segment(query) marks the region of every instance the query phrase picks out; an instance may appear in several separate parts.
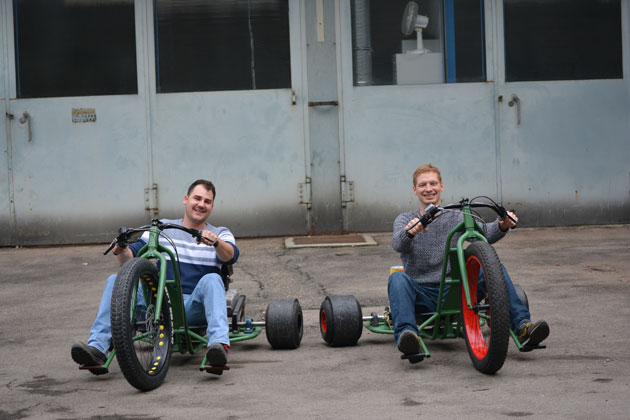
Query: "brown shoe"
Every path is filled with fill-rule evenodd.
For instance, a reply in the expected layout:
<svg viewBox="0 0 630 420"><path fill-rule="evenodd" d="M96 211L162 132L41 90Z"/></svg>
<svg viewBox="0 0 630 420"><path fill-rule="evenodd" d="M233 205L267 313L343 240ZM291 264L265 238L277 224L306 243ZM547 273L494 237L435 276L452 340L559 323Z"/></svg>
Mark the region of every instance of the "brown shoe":
<svg viewBox="0 0 630 420"><path fill-rule="evenodd" d="M226 365L228 360L228 352L231 346L217 342L211 344L208 348L206 355L206 365L211 366L221 367Z"/></svg>
<svg viewBox="0 0 630 420"><path fill-rule="evenodd" d="M71 350L71 356L74 361L78 364L82 366L100 366L104 364L107 360L107 356L93 346L89 346L81 342L72 345Z"/></svg>
<svg viewBox="0 0 630 420"><path fill-rule="evenodd" d="M398 343L398 347L401 352L405 355L414 355L420 353L420 343L418 335L413 331L409 330L405 330L399 338Z"/></svg>
<svg viewBox="0 0 630 420"><path fill-rule="evenodd" d="M548 337L550 331L549 326L546 321L542 320L533 323L530 321L523 323L520 327L518 331L518 338L520 343L529 346L536 346Z"/></svg>

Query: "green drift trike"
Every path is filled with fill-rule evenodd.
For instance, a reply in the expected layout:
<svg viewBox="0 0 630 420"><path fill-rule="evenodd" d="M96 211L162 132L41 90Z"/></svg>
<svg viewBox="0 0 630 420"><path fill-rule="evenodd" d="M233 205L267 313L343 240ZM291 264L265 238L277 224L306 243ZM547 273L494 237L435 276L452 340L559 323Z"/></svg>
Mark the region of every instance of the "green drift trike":
<svg viewBox="0 0 630 420"><path fill-rule="evenodd" d="M200 239L201 231L177 225L163 223L156 219L149 225L133 228L122 228L105 254L118 244L124 247L135 241L145 232L150 232L147 244L139 250L136 257L124 263L118 274L113 288L111 308L111 321L113 348L106 362L100 366L79 366L96 375L107 373L111 361L116 357L121 370L128 382L139 390L148 391L161 385L166 376L173 352L192 354L206 349L209 340L205 337L206 325L192 326L188 324L185 314L177 250L173 241L165 234L164 229L180 229ZM271 301L267 307L264 322L255 322L250 318L245 318L245 306L246 296L229 289L231 266L223 265L221 273L226 290L227 315L230 326L229 336L231 344L257 337L264 326L268 342L275 348L297 349L301 342L303 330L302 311L298 299L283 299ZM205 355L199 370L221 375L229 366L208 366ZM174 278L167 279L167 257L172 263ZM168 248L159 243L159 237L164 237L173 249ZM159 261L159 268L154 261Z"/></svg>
<svg viewBox="0 0 630 420"><path fill-rule="evenodd" d="M481 207L493 210L500 218L509 217L504 207L488 199L490 203L480 203L473 200L464 199L458 203L441 207L430 205L419 223L426 227L442 211L462 211L463 219L447 236L436 312L416 314L420 336L421 353L413 355L404 355L400 357L416 364L431 355L422 339L447 339L464 337L469 355L475 368L482 373L493 374L503 366L507 353L510 336L519 350L523 352L546 347L540 344L531 346L521 344L515 332L510 329L509 304L504 275L500 261L493 247L488 243L483 230L475 220L482 218L471 209ZM360 338L363 326L375 333L393 334L393 324L390 310L386 306L383 314L374 313L363 318L360 303L351 295L339 296L327 296L320 307L320 331L325 342L332 346L354 346ZM527 296L518 284L513 285L522 303L529 308ZM483 272L486 292L478 290L479 272ZM450 245L455 234L460 234L455 247ZM446 275L448 262L451 269L450 279ZM403 267L393 267L390 272L401 271Z"/></svg>

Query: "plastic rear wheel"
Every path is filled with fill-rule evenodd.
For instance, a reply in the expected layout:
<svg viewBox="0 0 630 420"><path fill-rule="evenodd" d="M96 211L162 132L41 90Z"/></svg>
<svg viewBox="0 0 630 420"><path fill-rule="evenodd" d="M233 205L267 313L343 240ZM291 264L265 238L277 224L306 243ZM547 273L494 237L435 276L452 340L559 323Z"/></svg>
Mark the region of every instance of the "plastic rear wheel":
<svg viewBox="0 0 630 420"><path fill-rule="evenodd" d="M159 318L155 320L158 282L158 272L154 263L146 259L134 258L123 265L116 279L112 293L111 315L112 337L118 363L125 377L130 384L141 391L148 391L160 386L165 379L170 363L172 352L172 323L168 295L164 293Z"/></svg>
<svg viewBox="0 0 630 420"><path fill-rule="evenodd" d="M462 314L464 329L464 335L469 355L475 368L482 373L492 374L498 371L503 365L507 355L509 340L509 307L504 275L499 259L494 249L487 242L475 242L468 247L465 252L466 269L471 300L474 309L468 308L462 283ZM478 285L479 275L482 271L485 282L485 293Z"/></svg>
<svg viewBox="0 0 630 420"><path fill-rule="evenodd" d="M346 295L342 296L327 296L321 305L320 310L320 332L325 342L332 347L350 346L356 345L362 333L363 321L361 307L358 301L351 295Z"/></svg>
<svg viewBox="0 0 630 420"><path fill-rule="evenodd" d="M267 339L271 346L274 348L296 349L300 345L303 333L303 319L301 307L297 299L281 299L277 300L272 300L268 305L265 316L265 328Z"/></svg>

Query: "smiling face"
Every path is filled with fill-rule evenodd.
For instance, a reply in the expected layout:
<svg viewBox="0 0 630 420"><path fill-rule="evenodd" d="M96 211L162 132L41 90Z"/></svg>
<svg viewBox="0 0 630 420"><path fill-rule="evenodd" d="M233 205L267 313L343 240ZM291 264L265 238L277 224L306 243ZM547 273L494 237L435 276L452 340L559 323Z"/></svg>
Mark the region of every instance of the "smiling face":
<svg viewBox="0 0 630 420"><path fill-rule="evenodd" d="M184 226L198 229L202 229L205 227L205 223L212 211L214 203L214 195L211 190L207 190L204 185L196 185L184 198L183 203L185 207L185 213L183 222Z"/></svg>
<svg viewBox="0 0 630 420"><path fill-rule="evenodd" d="M413 189L414 194L417 196L420 202L422 213L429 204L439 205L441 196L441 192L445 191L441 181L440 181L438 173L433 171L429 171L420 174L416 177Z"/></svg>

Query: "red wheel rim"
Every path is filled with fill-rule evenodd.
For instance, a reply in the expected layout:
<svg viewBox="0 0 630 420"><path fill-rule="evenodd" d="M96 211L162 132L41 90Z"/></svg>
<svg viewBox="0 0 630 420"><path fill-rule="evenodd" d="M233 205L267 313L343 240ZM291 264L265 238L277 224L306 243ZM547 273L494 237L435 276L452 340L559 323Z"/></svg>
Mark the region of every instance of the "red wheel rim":
<svg viewBox="0 0 630 420"><path fill-rule="evenodd" d="M481 330L481 327L478 313L468 307L466 300L463 284L462 285L462 308L464 323L469 345L471 350L477 359L483 359L486 355L488 351L488 347ZM471 256L466 262L466 268L468 279L469 290L473 306L476 302L477 296L477 288L479 275L481 268L481 264L477 257Z"/></svg>
<svg viewBox="0 0 630 420"><path fill-rule="evenodd" d="M326 314L324 310L322 310L320 314L320 325L321 329L324 334L327 332L327 327Z"/></svg>

